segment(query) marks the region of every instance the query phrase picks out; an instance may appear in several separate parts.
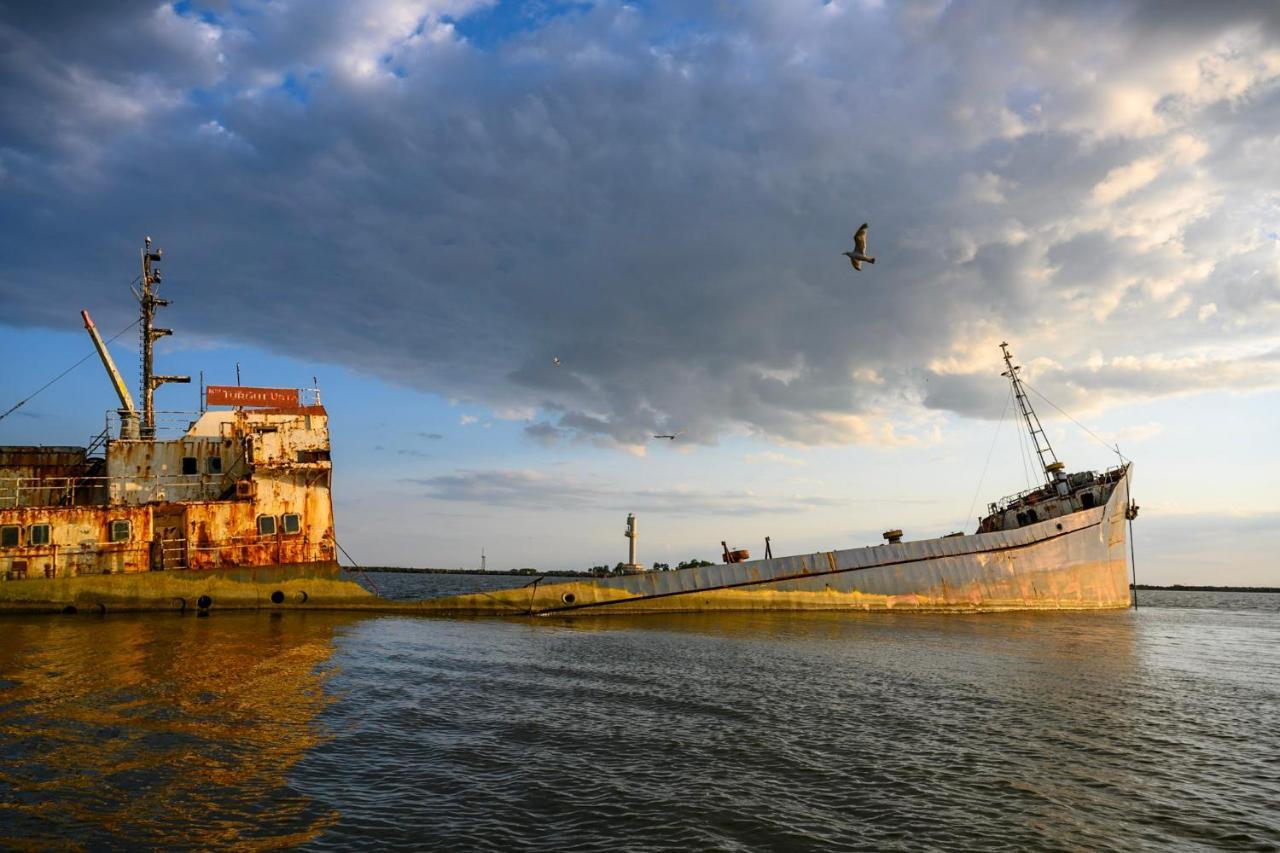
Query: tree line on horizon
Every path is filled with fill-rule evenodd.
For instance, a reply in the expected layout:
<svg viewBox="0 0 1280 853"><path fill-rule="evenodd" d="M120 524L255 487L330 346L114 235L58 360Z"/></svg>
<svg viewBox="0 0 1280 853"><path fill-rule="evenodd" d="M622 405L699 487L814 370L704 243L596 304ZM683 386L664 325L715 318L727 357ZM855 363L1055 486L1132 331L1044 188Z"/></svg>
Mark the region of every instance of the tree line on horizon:
<svg viewBox="0 0 1280 853"><path fill-rule="evenodd" d="M714 565L712 562L696 558L680 562L673 569L668 563L656 562L652 564L652 571L669 571L708 566ZM612 569L606 565L599 565L588 568L585 573L593 577L602 577L623 575L625 571L625 564L619 561Z"/></svg>

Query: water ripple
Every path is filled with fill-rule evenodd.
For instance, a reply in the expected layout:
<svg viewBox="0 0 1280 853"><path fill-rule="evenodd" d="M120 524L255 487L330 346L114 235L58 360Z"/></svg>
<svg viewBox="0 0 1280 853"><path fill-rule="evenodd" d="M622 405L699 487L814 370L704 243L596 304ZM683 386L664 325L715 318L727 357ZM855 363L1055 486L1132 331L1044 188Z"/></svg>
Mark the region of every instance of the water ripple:
<svg viewBox="0 0 1280 853"><path fill-rule="evenodd" d="M308 614L7 621L0 653L0 846L122 845L565 851L1036 849L1053 850L1280 849L1280 719L1280 607L1206 606L1202 593L1195 606L1154 606L1123 613L948 615L745 614L564 620L457 621Z"/></svg>

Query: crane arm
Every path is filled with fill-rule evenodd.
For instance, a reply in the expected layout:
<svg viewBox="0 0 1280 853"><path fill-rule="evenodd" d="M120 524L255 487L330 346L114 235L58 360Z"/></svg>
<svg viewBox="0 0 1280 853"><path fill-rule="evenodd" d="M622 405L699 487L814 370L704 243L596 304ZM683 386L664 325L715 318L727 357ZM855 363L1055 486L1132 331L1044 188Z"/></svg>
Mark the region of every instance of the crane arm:
<svg viewBox="0 0 1280 853"><path fill-rule="evenodd" d="M86 329L91 337L100 358L107 372L123 408L132 413L136 411L131 395L111 357L87 310L82 310L81 313Z"/></svg>

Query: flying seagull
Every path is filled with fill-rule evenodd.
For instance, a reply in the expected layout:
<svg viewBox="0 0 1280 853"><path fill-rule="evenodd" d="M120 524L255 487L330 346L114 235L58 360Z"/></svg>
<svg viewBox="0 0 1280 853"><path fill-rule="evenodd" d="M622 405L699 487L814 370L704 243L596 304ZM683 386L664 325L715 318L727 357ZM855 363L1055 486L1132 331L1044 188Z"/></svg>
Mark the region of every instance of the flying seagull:
<svg viewBox="0 0 1280 853"><path fill-rule="evenodd" d="M855 251L841 253L850 259L851 264L855 270L860 271L862 267L862 262L875 264L875 258L866 254L866 249L868 224L864 222L854 235Z"/></svg>
<svg viewBox="0 0 1280 853"><path fill-rule="evenodd" d="M553 365L557 367L561 366L561 360L558 356L554 356L552 360Z"/></svg>
<svg viewBox="0 0 1280 853"><path fill-rule="evenodd" d="M673 434L656 434L652 437L656 439L661 439L674 440L681 435L682 435L686 432L683 430Z"/></svg>

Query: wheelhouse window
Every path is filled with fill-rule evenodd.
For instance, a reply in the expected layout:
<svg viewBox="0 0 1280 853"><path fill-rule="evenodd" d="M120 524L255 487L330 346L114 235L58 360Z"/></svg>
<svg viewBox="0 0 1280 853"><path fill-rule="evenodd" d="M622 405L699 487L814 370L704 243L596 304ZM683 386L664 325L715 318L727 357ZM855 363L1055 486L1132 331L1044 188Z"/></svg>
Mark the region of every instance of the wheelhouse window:
<svg viewBox="0 0 1280 853"><path fill-rule="evenodd" d="M296 534L300 532L301 527L299 514L290 513L281 515L281 526L284 534Z"/></svg>
<svg viewBox="0 0 1280 853"><path fill-rule="evenodd" d="M48 545L50 541L50 525L45 523L33 524L28 527L28 535L27 537L28 545L34 546L39 545Z"/></svg>
<svg viewBox="0 0 1280 853"><path fill-rule="evenodd" d="M268 515L259 515L257 518L257 528L259 535L274 535L276 532L276 520L274 516Z"/></svg>
<svg viewBox="0 0 1280 853"><path fill-rule="evenodd" d="M182 457L182 475L193 475L198 474L198 459L195 457Z"/></svg>
<svg viewBox="0 0 1280 853"><path fill-rule="evenodd" d="M131 538L131 520L123 519L125 520L114 520L110 522L110 542L128 542Z"/></svg>
<svg viewBox="0 0 1280 853"><path fill-rule="evenodd" d="M19 532L21 528L17 525L5 525L0 527L0 547L11 548L18 547L20 538Z"/></svg>
<svg viewBox="0 0 1280 853"><path fill-rule="evenodd" d="M223 473L223 461L221 456L210 456L206 458L206 473L211 474L219 474Z"/></svg>

